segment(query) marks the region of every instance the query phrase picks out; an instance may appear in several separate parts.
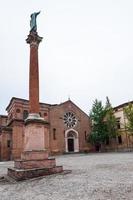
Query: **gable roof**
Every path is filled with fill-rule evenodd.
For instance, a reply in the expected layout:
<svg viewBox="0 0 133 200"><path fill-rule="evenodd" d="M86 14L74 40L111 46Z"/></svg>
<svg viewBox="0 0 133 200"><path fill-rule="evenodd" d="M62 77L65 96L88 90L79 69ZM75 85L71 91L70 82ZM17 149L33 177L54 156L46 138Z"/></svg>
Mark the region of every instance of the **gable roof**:
<svg viewBox="0 0 133 200"><path fill-rule="evenodd" d="M129 102L124 103L117 106L113 108L114 110L125 107L126 105L127 107L129 103L133 104L133 101L129 101Z"/></svg>
<svg viewBox="0 0 133 200"><path fill-rule="evenodd" d="M85 112L72 101L70 99L64 102L59 104L59 106L60 106L64 104L66 104L70 102L71 103L76 107L78 108L76 109L78 109L88 117L89 117Z"/></svg>

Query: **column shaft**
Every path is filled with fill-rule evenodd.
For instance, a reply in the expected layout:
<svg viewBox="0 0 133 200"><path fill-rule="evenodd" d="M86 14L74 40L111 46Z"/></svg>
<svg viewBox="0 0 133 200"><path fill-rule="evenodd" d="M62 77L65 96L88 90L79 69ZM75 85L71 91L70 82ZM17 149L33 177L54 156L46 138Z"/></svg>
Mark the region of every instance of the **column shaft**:
<svg viewBox="0 0 133 200"><path fill-rule="evenodd" d="M33 113L39 113L40 108L39 107L39 75L38 58L38 44L34 42L30 44L30 71L29 75L30 73L29 80L29 97L30 111L28 112Z"/></svg>

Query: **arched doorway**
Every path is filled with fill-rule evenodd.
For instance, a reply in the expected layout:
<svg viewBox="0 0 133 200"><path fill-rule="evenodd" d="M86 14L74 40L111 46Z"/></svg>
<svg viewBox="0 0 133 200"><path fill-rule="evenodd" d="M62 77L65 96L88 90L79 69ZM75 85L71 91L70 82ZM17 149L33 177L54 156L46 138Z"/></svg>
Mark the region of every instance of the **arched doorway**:
<svg viewBox="0 0 133 200"><path fill-rule="evenodd" d="M70 129L66 131L65 134L65 151L68 152L79 152L79 143L78 132L73 129Z"/></svg>

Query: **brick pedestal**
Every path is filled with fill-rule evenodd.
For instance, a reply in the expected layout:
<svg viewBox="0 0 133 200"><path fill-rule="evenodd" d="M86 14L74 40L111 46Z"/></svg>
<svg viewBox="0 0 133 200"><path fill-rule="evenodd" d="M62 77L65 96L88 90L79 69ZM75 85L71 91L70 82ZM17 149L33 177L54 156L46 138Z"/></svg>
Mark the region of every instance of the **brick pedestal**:
<svg viewBox="0 0 133 200"><path fill-rule="evenodd" d="M24 150L22 154L21 155L21 159L19 160L15 160L14 164L14 168L9 168L8 171L8 176L9 176L16 180L24 180L30 178L35 178L35 177L47 175L62 172L64 167L60 166L56 166L56 162L55 158L50 158L48 157L48 153L45 149L45 133L44 129L45 125L45 123L46 122L35 119L33 121L28 119L28 121L25 126L24 141Z"/></svg>

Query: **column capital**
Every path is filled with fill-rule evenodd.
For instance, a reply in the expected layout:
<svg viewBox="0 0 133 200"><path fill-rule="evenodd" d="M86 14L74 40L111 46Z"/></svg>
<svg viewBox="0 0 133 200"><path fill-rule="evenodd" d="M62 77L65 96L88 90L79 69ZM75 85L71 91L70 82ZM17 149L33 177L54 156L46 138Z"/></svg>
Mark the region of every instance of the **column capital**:
<svg viewBox="0 0 133 200"><path fill-rule="evenodd" d="M26 40L27 43L31 45L40 45L38 44L42 41L43 37L40 37L37 32L31 31L28 36Z"/></svg>

